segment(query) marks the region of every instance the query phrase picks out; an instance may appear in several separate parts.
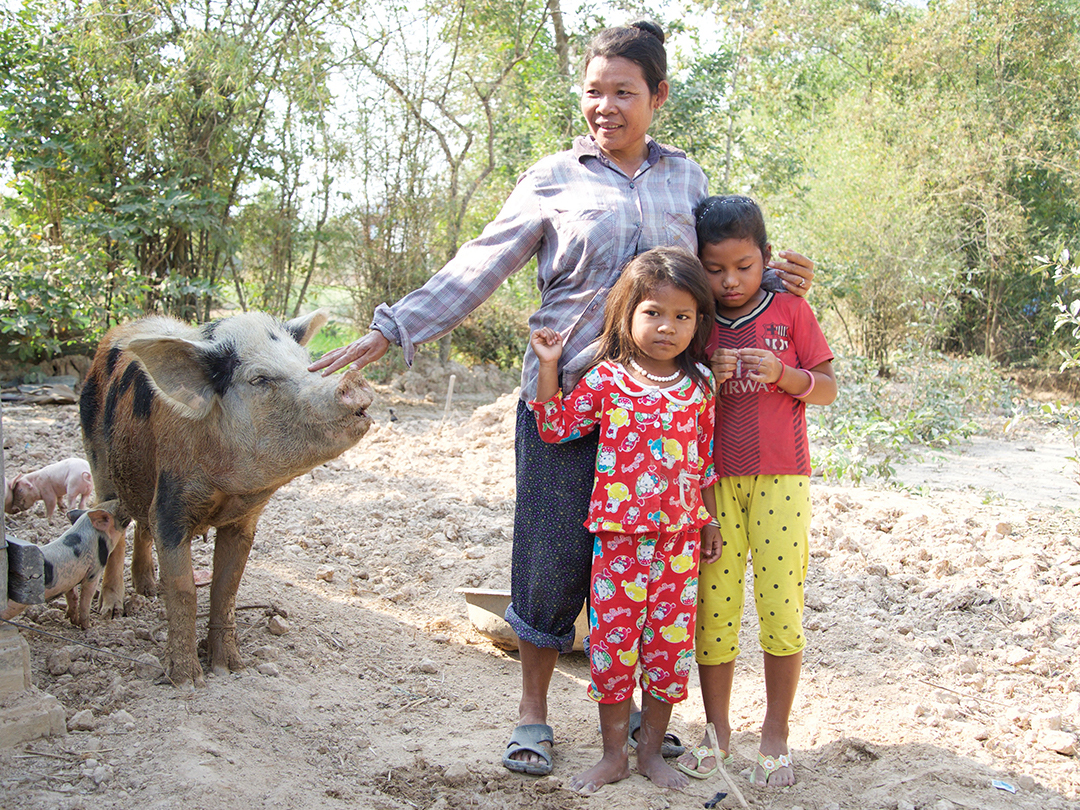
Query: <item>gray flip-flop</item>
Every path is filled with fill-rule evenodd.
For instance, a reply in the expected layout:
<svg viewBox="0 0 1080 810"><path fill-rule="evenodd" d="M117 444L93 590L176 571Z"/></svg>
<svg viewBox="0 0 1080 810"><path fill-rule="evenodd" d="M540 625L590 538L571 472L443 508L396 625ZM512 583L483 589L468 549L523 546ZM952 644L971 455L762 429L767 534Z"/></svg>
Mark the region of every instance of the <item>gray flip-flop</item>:
<svg viewBox="0 0 1080 810"><path fill-rule="evenodd" d="M673 758L681 756L686 750L678 736L670 732L666 732L661 748L661 753L664 758ZM636 750L637 746L637 741L633 735L640 729L641 723L641 711L630 713L628 737L629 748Z"/></svg>
<svg viewBox="0 0 1080 810"><path fill-rule="evenodd" d="M552 749L541 743L554 744L552 728L545 724L524 724L515 728L502 759L502 764L510 771L535 775L546 775L551 773L553 769ZM512 759L511 755L523 751L534 753L542 758L543 762L533 763Z"/></svg>

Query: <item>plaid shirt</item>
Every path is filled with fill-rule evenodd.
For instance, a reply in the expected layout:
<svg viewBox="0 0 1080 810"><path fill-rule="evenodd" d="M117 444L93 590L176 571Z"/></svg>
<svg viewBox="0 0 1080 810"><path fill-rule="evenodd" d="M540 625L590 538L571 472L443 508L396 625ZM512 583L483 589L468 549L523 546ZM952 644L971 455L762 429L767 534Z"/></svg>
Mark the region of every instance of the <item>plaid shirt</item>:
<svg viewBox="0 0 1080 810"><path fill-rule="evenodd" d="M402 347L406 362L412 364L416 345L438 339L458 325L505 281L536 255L541 306L529 319L530 330L548 326L565 337L560 371L602 332L605 297L628 259L656 246L680 246L696 254L697 244L693 209L707 194L707 182L702 169L682 152L647 139L649 155L633 178L629 178L604 157L590 136L579 136L569 150L544 158L524 173L496 219L486 226L481 235L463 245L454 257L422 287L392 305L379 305L371 326ZM534 400L539 364L530 347L525 354L521 383L521 399Z"/></svg>

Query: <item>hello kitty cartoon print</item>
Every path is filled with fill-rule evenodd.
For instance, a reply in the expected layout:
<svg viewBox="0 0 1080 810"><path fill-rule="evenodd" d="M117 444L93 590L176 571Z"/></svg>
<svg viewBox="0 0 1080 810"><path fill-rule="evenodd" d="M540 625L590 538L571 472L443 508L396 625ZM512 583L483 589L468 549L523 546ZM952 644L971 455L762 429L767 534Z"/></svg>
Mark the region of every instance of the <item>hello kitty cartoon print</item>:
<svg viewBox="0 0 1080 810"><path fill-rule="evenodd" d="M586 526L589 530L629 533L674 532L707 524L712 519L700 499L700 490L715 480L712 445L715 422L715 398L687 377L669 388L642 385L620 365L604 361L589 371L570 395L559 394L546 402L529 402L536 415L541 437L548 442L569 441L599 428L601 432L592 506ZM611 484L623 484L632 495L613 504ZM635 448L646 448L640 468L631 464L626 454ZM633 520L629 519L630 509L635 509Z"/></svg>
<svg viewBox="0 0 1080 810"><path fill-rule="evenodd" d="M678 665L691 659L701 527L712 519L701 500L701 489L715 482L712 447L716 404L711 388L705 390L686 378L665 389L643 385L617 364L605 362L592 369L568 396L531 404L545 442L567 441L594 430L600 431L593 491L586 527L596 534L593 554L590 647L592 679L587 693L600 703L615 703L630 697L638 670L643 690L669 704L686 698L689 668Z"/></svg>

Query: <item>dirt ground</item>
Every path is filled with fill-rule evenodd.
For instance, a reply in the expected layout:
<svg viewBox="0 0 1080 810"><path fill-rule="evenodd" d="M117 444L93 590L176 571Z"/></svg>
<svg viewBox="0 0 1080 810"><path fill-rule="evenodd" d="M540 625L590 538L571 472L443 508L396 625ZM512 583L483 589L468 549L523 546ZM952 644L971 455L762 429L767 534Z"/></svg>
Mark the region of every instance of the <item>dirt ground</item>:
<svg viewBox="0 0 1080 810"><path fill-rule="evenodd" d="M508 588L513 499L513 395L464 393L445 411L443 395L414 384L400 390L380 386L375 426L356 448L281 489L265 511L239 594L241 645L247 668L192 692L156 683L151 669L134 661L161 653L165 636L164 607L129 592L128 616L80 631L66 623L62 601L30 608L15 620L45 634L22 630L31 648L34 684L59 699L68 714L69 734L0 751L0 805L4 808L373 808L377 810L496 808L696 808L723 791L722 808L740 804L720 775L677 793L658 789L637 774L586 799L563 785L600 756L597 712L585 694L589 666L580 652L561 657L550 691L550 716L556 734L555 773L546 779L510 774L498 762L516 716L520 677L518 655L498 649L470 625L459 587ZM736 764L728 770L750 807L889 810L1080 808L1080 666L1080 493L1067 437L1029 425L899 469L907 490L827 486L815 481L813 547L807 594L808 649L790 733L799 784L784 789L751 787L745 776L756 749L765 696L753 615L744 618L743 657L733 696ZM7 475L82 452L75 406L14 406L2 410ZM62 532L60 512L49 526L40 503L31 512L5 517L8 533L43 543ZM676 707L672 729L686 741L698 742L705 722L695 676L690 700ZM210 568L213 535L192 548L196 567Z"/></svg>

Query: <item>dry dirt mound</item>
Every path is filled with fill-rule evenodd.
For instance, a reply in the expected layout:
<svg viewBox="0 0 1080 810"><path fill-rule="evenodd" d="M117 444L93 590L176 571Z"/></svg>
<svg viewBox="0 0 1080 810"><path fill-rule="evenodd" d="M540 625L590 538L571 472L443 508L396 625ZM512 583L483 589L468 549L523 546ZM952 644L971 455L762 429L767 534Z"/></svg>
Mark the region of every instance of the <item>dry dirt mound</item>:
<svg viewBox="0 0 1080 810"><path fill-rule="evenodd" d="M155 682L135 660L159 655L166 634L160 602L132 596L126 616L80 633L63 619L62 603L32 608L19 617L30 645L35 683L66 706L71 734L0 751L0 806L7 808L341 807L398 808L696 808L726 786L718 777L678 793L662 792L637 775L587 800L563 789L563 782L600 756L596 709L584 695L588 664L579 653L561 658L549 697L557 744L555 776L539 779L509 774L497 764L516 714L520 677L518 657L498 650L470 627L457 587L507 587L513 510L513 397L459 396L446 416L443 391L425 401L385 387L374 411L379 423L358 447L280 490L264 514L238 598L242 652L248 668L190 694ZM1080 718L1080 522L1075 511L968 492L909 493L817 485L807 620L809 647L791 728L800 784L780 791L739 785L753 807L850 808L1080 808L1080 770L1075 749ZM80 452L76 408L15 406L2 412L8 475ZM752 762L764 704L755 622L748 615L734 700L736 772ZM41 507L6 519L8 532L41 543L61 532L59 512L49 527ZM685 739L697 742L704 720L697 691L676 710L672 727ZM213 535L192 548L196 566L210 567ZM993 779L1008 782L1018 793L993 787Z"/></svg>

